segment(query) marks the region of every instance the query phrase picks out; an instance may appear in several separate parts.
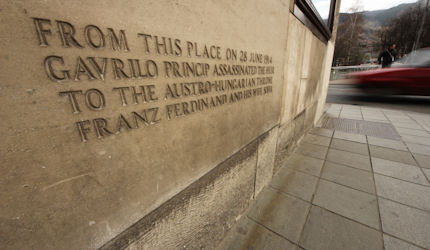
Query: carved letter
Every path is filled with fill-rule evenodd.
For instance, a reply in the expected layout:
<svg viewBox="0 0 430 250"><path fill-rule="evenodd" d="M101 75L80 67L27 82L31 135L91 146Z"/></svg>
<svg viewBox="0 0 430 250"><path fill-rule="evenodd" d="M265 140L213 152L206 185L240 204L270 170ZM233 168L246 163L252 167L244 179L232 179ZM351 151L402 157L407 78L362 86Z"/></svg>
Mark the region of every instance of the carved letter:
<svg viewBox="0 0 430 250"><path fill-rule="evenodd" d="M96 61L94 57L87 57L87 58L91 63L96 71L96 72L99 76L101 80L102 80L106 79L104 78L106 70L107 60L107 58L101 58L103 61L103 63L101 67L100 66Z"/></svg>
<svg viewBox="0 0 430 250"><path fill-rule="evenodd" d="M105 104L105 98L103 94L100 90L96 89L90 89L85 92L86 103L87 107L91 109L92 110L100 110L104 108ZM94 94L97 95L98 99L98 103L94 103L92 98L91 98Z"/></svg>
<svg viewBox="0 0 430 250"><path fill-rule="evenodd" d="M64 65L64 61L62 57L58 56L49 56L45 58L44 63L45 70L49 79L50 79L55 82L60 82L64 80L69 80L70 78L70 74L68 70L62 70L62 75L60 76L56 75L52 66L53 61L57 61L60 62L61 65Z"/></svg>
<svg viewBox="0 0 430 250"><path fill-rule="evenodd" d="M107 123L106 119L102 118L97 118L93 120L93 122L96 132L98 138L101 138L106 135L110 135L113 134L112 132L107 129Z"/></svg>
<svg viewBox="0 0 430 250"><path fill-rule="evenodd" d="M120 116L118 118L117 128L116 130L118 133L122 131L120 130L124 127L128 130L132 129L132 128L129 123L121 113Z"/></svg>
<svg viewBox="0 0 430 250"><path fill-rule="evenodd" d="M61 39L63 47L67 47L65 48L71 47L70 44L74 45L74 46L79 48L83 48L83 46L79 44L79 42L75 39L74 34L75 36L75 29L73 25L69 23L64 21L60 21L56 20L59 34L60 34Z"/></svg>
<svg viewBox="0 0 430 250"><path fill-rule="evenodd" d="M120 50L129 51L129 49L126 37L124 29L119 31L120 37L117 36L112 28L108 28L110 38L111 42L111 46L113 50Z"/></svg>
<svg viewBox="0 0 430 250"><path fill-rule="evenodd" d="M45 34L47 34L51 35L51 30L49 29L44 29L43 26L44 23L51 24L51 22L49 19L37 18L33 18L33 19L38 37L39 38L39 42L41 47L46 47L49 45L46 38Z"/></svg>
<svg viewBox="0 0 430 250"><path fill-rule="evenodd" d="M85 38L90 47L95 48L103 48L105 45L105 38L103 33L97 26L93 25L87 25L84 32L85 34ZM98 42L96 44L93 40L93 36L92 38L91 33L92 29L94 31L98 38Z"/></svg>
<svg viewBox="0 0 430 250"><path fill-rule="evenodd" d="M88 78L88 80L94 80L95 78L95 77L91 71L79 55L78 57L78 61L76 67L75 77L74 79L75 81L79 81L80 79L80 74L86 74Z"/></svg>
<svg viewBox="0 0 430 250"><path fill-rule="evenodd" d="M82 142L86 142L88 140L87 135L88 132L90 132L90 128L85 126L90 124L90 122L89 120L85 120L83 121L76 122L76 123L80 137Z"/></svg>
<svg viewBox="0 0 430 250"><path fill-rule="evenodd" d="M138 33L138 36L143 36L144 38L144 45L146 52L146 53L150 53L149 45L148 42L148 38L152 38L152 36L148 34Z"/></svg>
<svg viewBox="0 0 430 250"><path fill-rule="evenodd" d="M71 91L67 91L59 92L60 97L61 96L63 96L67 95L70 103L72 107L74 115L75 114L80 113L81 111L79 107L79 105L76 98L75 94L82 94L82 90L78 90L74 91L72 89Z"/></svg>

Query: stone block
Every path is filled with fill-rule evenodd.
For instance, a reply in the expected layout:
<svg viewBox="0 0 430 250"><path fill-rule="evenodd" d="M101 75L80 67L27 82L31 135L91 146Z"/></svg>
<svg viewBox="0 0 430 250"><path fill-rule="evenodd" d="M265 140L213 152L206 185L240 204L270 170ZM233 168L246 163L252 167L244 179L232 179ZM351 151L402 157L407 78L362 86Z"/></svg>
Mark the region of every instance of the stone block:
<svg viewBox="0 0 430 250"><path fill-rule="evenodd" d="M296 246L287 240L283 238L269 230L246 217L244 217L232 230L233 232L229 234L217 248L217 249L221 250L252 249L274 249L295 250Z"/></svg>
<svg viewBox="0 0 430 250"><path fill-rule="evenodd" d="M368 156L362 155L340 150L330 149L327 156L327 161L329 161L340 164L365 170L370 171L371 171L370 157Z"/></svg>
<svg viewBox="0 0 430 250"><path fill-rule="evenodd" d="M314 176L319 177L324 161L320 159L307 156L296 153L293 153L288 159L284 166L285 168L297 170Z"/></svg>
<svg viewBox="0 0 430 250"><path fill-rule="evenodd" d="M382 197L408 205L417 208L428 211L430 212L430 196L428 195L430 192L430 186L424 186L400 180L376 174L375 175L375 181L377 193L378 196Z"/></svg>
<svg viewBox="0 0 430 250"><path fill-rule="evenodd" d="M274 177L272 182L270 184L273 188L277 189L283 192L305 200L310 202L313 196L318 179L317 177L306 174L305 173L293 170L283 167L278 172Z"/></svg>
<svg viewBox="0 0 430 250"><path fill-rule="evenodd" d="M371 172L366 171L359 169L346 166L330 162L326 162L323 172L321 177L327 180L366 192L374 194L375 192L375 188L373 180L373 176Z"/></svg>
<svg viewBox="0 0 430 250"><path fill-rule="evenodd" d="M249 212L248 216L260 224L293 242L297 243L299 239L300 233L304 225L308 211L310 208L310 203L308 203L295 197L280 193L272 188L265 188L262 192Z"/></svg>
<svg viewBox="0 0 430 250"><path fill-rule="evenodd" d="M417 165L411 153L409 152L392 149L388 148L371 145L369 145L370 153L372 157L374 157L402 163L412 165Z"/></svg>
<svg viewBox="0 0 430 250"><path fill-rule="evenodd" d="M382 223L383 231L396 237L415 244L426 249L430 248L430 239L429 235L430 229L430 224L427 222L430 221L430 213L426 212L388 200L379 198L379 204Z"/></svg>
<svg viewBox="0 0 430 250"><path fill-rule="evenodd" d="M415 166L387 160L372 157L372 164L374 172L380 174L411 182L412 182L424 185L428 185L428 183L420 168Z"/></svg>
<svg viewBox="0 0 430 250"><path fill-rule="evenodd" d="M320 206L338 214L354 220L379 230L380 229L378 208L377 205L376 196L346 187L329 181L321 180L314 198L313 204Z"/></svg>
<svg viewBox="0 0 430 250"><path fill-rule="evenodd" d="M276 150L278 135L278 127L276 126L265 134L259 139L258 152L258 156L256 172L255 189L255 196L257 196L263 188L266 185L270 182L274 173L275 158Z"/></svg>
<svg viewBox="0 0 430 250"><path fill-rule="evenodd" d="M331 212L316 206L312 206L309 217L304 229L300 244L305 249L331 249L335 250L348 249L383 249L381 235L377 230L368 227Z"/></svg>
<svg viewBox="0 0 430 250"><path fill-rule="evenodd" d="M330 147L336 149L350 152L365 155L369 155L369 152L367 144L363 143L360 143L347 140L338 139L334 138L331 143Z"/></svg>

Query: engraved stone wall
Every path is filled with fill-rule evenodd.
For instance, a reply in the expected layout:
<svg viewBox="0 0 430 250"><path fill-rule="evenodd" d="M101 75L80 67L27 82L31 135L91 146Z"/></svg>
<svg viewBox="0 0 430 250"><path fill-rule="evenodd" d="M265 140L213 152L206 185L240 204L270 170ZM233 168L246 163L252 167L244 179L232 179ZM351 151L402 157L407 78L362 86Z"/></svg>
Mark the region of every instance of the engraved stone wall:
<svg viewBox="0 0 430 250"><path fill-rule="evenodd" d="M0 10L2 37L0 41L0 129L1 133L0 162L0 249L94 249L115 246L135 248L162 246L175 248L186 242L196 248L207 239L219 240L231 226L249 202L269 180L283 158L281 147L291 150L319 113L325 82L321 81L322 71L311 60L304 66L303 50L309 57L326 58L326 45L317 40L290 12L291 1L225 0L191 1L148 0L64 1L53 0L35 1L3 1ZM183 233L177 241L172 237L161 239L181 229ZM311 44L300 45L301 39L305 39ZM238 208L228 210L237 201ZM221 220L223 225L213 225Z"/></svg>

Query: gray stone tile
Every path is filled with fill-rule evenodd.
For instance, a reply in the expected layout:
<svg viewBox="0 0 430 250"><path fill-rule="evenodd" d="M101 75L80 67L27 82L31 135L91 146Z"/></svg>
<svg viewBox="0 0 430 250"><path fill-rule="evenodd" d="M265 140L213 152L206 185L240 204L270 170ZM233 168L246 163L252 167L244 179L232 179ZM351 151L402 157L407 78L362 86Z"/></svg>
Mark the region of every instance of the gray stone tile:
<svg viewBox="0 0 430 250"><path fill-rule="evenodd" d="M378 146L395 149L397 150L408 151L407 147L406 147L402 141L393 140L375 137L371 136L367 136L368 142L368 144Z"/></svg>
<svg viewBox="0 0 430 250"><path fill-rule="evenodd" d="M289 169L285 167L280 169L273 179L270 185L274 188L284 192L303 199L309 201L311 201L313 193L314 193L316 184L317 184L318 178L301 172Z"/></svg>
<svg viewBox="0 0 430 250"><path fill-rule="evenodd" d="M376 198L374 195L352 189L335 183L323 180L320 180L319 186L313 201L314 204L325 208L331 211L357 221L379 230L379 217Z"/></svg>
<svg viewBox="0 0 430 250"><path fill-rule="evenodd" d="M284 166L289 169L299 170L306 173L319 177L324 161L324 160L319 159L299 154L293 153L288 159Z"/></svg>
<svg viewBox="0 0 430 250"><path fill-rule="evenodd" d="M366 156L349 152L332 149L330 149L328 154L327 156L327 160L332 162L341 164L349 166L366 170L371 171L370 159L369 156Z"/></svg>
<svg viewBox="0 0 430 250"><path fill-rule="evenodd" d="M416 209L394 202L380 198L379 199L379 204L382 223L383 231L402 239L428 249L430 248L430 213L429 213Z"/></svg>
<svg viewBox="0 0 430 250"><path fill-rule="evenodd" d="M392 200L411 206L421 209L426 210L430 212L430 187L416 184L376 174L375 173L375 181L377 193L378 196Z"/></svg>
<svg viewBox="0 0 430 250"><path fill-rule="evenodd" d="M295 152L300 154L310 156L315 158L324 159L325 159L326 154L328 149L328 147L317 145L302 142L297 148Z"/></svg>
<svg viewBox="0 0 430 250"><path fill-rule="evenodd" d="M371 145L369 145L370 152L372 157L375 157L403 163L412 165L416 165L416 163L411 153L404 151L398 150L382 147Z"/></svg>
<svg viewBox="0 0 430 250"><path fill-rule="evenodd" d="M357 120L363 120L362 116L360 115L342 115L341 113L340 118L346 119Z"/></svg>
<svg viewBox="0 0 430 250"><path fill-rule="evenodd" d="M371 172L366 171L337 164L336 163L326 162L323 172L321 177L327 180L363 191L375 194L375 189L373 180L373 176Z"/></svg>
<svg viewBox="0 0 430 250"><path fill-rule="evenodd" d="M402 128L417 129L421 129L422 131L422 127L418 124L415 122L400 122L394 121L394 122L392 121L393 126L395 126L397 128Z"/></svg>
<svg viewBox="0 0 430 250"><path fill-rule="evenodd" d="M240 221L228 234L224 239L217 249L226 249L230 250L243 249L282 249L291 250L296 249L296 246L285 239L281 237L255 222L244 216Z"/></svg>
<svg viewBox="0 0 430 250"><path fill-rule="evenodd" d="M384 234L383 237L385 250L422 250L422 248L417 247L411 244L393 237L386 234Z"/></svg>
<svg viewBox="0 0 430 250"><path fill-rule="evenodd" d="M345 218L326 210L316 206L312 206L308 221L306 222L302 237L299 244L302 247L306 249L328 249L332 250L361 249L370 249L374 250L379 249L383 249L381 236L380 232Z"/></svg>
<svg viewBox="0 0 430 250"><path fill-rule="evenodd" d="M387 118L381 113L376 113L362 112L363 114L363 118L368 119L374 119L383 120L387 120Z"/></svg>
<svg viewBox="0 0 430 250"><path fill-rule="evenodd" d="M401 135L403 141L404 141L408 143L412 143L419 144L423 145L430 146L430 137L421 136L409 135Z"/></svg>
<svg viewBox="0 0 430 250"><path fill-rule="evenodd" d="M310 204L297 198L283 194L271 188L265 188L259 196L255 203L252 206L248 214L249 217L273 231L294 242L298 242L300 234L305 222L307 213L310 208Z"/></svg>
<svg viewBox="0 0 430 250"><path fill-rule="evenodd" d="M334 130L322 128L315 128L311 130L310 133L313 134L322 136L331 137L333 136Z"/></svg>
<svg viewBox="0 0 430 250"><path fill-rule="evenodd" d="M316 135L312 134L308 134L304 137L303 142L320 145L323 146L329 146L331 139L331 138L324 136Z"/></svg>
<svg viewBox="0 0 430 250"><path fill-rule="evenodd" d="M367 144L350 141L347 140L337 139L334 138L330 146L332 148L350 152L365 155L369 155L368 148Z"/></svg>
<svg viewBox="0 0 430 250"><path fill-rule="evenodd" d="M396 129L400 135L408 135L417 136L426 137L430 137L430 133L426 132L428 131L412 129L404 128L396 128Z"/></svg>
<svg viewBox="0 0 430 250"><path fill-rule="evenodd" d="M366 138L364 135L349 133L344 132L340 131L335 131L333 138L334 136L334 138L346 140L353 141L361 143L366 143Z"/></svg>
<svg viewBox="0 0 430 250"><path fill-rule="evenodd" d="M429 185L423 174L420 168L415 166L387 160L372 157L372 163L374 172L377 173L397 178L403 180L420 184Z"/></svg>
<svg viewBox="0 0 430 250"><path fill-rule="evenodd" d="M366 118L363 120L368 121L374 122L385 123L389 123L391 122L387 120L373 119L368 119L370 118L366 119Z"/></svg>
<svg viewBox="0 0 430 250"><path fill-rule="evenodd" d="M419 166L423 168L427 168L430 169L430 156L418 154L413 154L414 157L418 163Z"/></svg>
<svg viewBox="0 0 430 250"><path fill-rule="evenodd" d="M407 142L406 143L409 149L412 153L420 154L430 156L430 146L429 146L418 144Z"/></svg>

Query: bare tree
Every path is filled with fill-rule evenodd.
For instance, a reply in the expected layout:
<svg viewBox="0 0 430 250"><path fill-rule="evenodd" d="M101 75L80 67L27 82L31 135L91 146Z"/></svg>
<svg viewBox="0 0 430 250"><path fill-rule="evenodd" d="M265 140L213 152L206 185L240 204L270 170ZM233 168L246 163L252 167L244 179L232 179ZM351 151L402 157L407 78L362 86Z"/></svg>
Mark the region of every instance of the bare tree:
<svg viewBox="0 0 430 250"><path fill-rule="evenodd" d="M421 2L401 14L396 18L392 19L388 24L381 28L378 35L379 39L379 46L381 50L393 43L396 43L398 49L401 54L405 54L410 52L415 49L430 46L430 18L426 18L429 14L429 9L422 0Z"/></svg>
<svg viewBox="0 0 430 250"><path fill-rule="evenodd" d="M349 12L342 15L344 20L341 20L340 24L338 28L336 40L336 46L334 56L334 62L346 65L351 65L358 64L362 63L364 57L364 53L362 53L360 47L360 43L363 39L364 31L363 27L364 21L361 4L360 6L360 0L356 0L353 6L347 11Z"/></svg>

